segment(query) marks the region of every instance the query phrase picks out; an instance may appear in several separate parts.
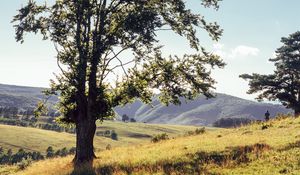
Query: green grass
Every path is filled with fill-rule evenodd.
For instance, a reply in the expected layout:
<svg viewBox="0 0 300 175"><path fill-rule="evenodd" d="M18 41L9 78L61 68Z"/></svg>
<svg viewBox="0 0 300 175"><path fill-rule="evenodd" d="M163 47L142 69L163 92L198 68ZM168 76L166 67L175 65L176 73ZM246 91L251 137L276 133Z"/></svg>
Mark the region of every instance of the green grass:
<svg viewBox="0 0 300 175"><path fill-rule="evenodd" d="M3 147L5 151L11 149L15 152L22 148L27 151L38 151L44 154L48 146L52 146L55 150L60 149L64 147L70 148L75 146L75 135L67 133L51 131L33 128L25 127L10 126L6 125L0 125L0 147ZM182 135L186 132L194 129L196 127L188 126L157 125L155 124L133 123L126 123L114 121L105 121L103 124L97 123L97 131L115 130L118 135L119 140L115 141L109 138L97 136L95 136L95 146L97 150L103 150L109 143L112 147L123 146L127 146L133 144L141 144L150 141L152 135L157 134L164 132L173 137L180 135Z"/></svg>
<svg viewBox="0 0 300 175"><path fill-rule="evenodd" d="M280 118L282 119L272 120L267 123L257 123L239 128L231 129L208 130L203 134L180 137L156 143L147 143L139 145L124 147L116 147L111 150L97 152L97 158L93 165L95 174L195 174L236 175L245 174L249 175L256 174L268 175L291 174L300 174L300 118ZM24 171L20 171L16 174L29 175L35 175L39 174L52 175L80 174L79 172L73 172L73 167L71 163L72 155L64 158L57 158L35 162ZM267 129L262 130L262 125L268 125ZM11 171L17 171L11 167Z"/></svg>

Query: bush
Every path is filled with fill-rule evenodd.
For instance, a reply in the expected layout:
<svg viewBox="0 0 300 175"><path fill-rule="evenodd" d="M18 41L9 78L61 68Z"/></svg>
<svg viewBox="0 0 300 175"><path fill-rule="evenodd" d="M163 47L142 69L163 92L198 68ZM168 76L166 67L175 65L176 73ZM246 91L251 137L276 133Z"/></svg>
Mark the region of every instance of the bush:
<svg viewBox="0 0 300 175"><path fill-rule="evenodd" d="M72 147L69 151L69 154L75 154L76 152L76 147Z"/></svg>
<svg viewBox="0 0 300 175"><path fill-rule="evenodd" d="M111 150L112 148L112 147L109 143L106 147L106 150Z"/></svg>
<svg viewBox="0 0 300 175"><path fill-rule="evenodd" d="M205 127L201 127L203 128L198 128L194 131L189 131L185 134L189 136L194 135L204 134L205 132Z"/></svg>
<svg viewBox="0 0 300 175"><path fill-rule="evenodd" d="M113 130L111 134L111 139L114 140L118 140L118 136L116 132Z"/></svg>
<svg viewBox="0 0 300 175"><path fill-rule="evenodd" d="M163 140L168 140L169 138L167 134L165 133L161 134L159 134L152 137L151 142L156 143Z"/></svg>
<svg viewBox="0 0 300 175"><path fill-rule="evenodd" d="M262 130L269 129L267 128L271 127L271 125L265 124L263 124L261 128Z"/></svg>
<svg viewBox="0 0 300 175"><path fill-rule="evenodd" d="M137 121L133 118L130 118L130 122L135 122Z"/></svg>
<svg viewBox="0 0 300 175"><path fill-rule="evenodd" d="M25 159L24 157L22 160L22 161L17 163L17 165L19 168L19 169L23 170L31 164L32 160L29 158Z"/></svg>
<svg viewBox="0 0 300 175"><path fill-rule="evenodd" d="M53 157L54 155L54 151L52 146L49 146L46 151L46 157L49 158Z"/></svg>

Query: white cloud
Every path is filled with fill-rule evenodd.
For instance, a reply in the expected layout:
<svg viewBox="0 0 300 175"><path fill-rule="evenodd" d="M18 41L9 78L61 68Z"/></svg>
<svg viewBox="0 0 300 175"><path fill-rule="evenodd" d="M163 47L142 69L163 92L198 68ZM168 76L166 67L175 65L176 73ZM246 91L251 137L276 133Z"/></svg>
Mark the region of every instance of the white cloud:
<svg viewBox="0 0 300 175"><path fill-rule="evenodd" d="M237 58L242 57L253 56L257 56L260 51L258 48L256 48L248 46L242 45L237 46L236 48L232 49L231 53L229 54L229 58Z"/></svg>
<svg viewBox="0 0 300 175"><path fill-rule="evenodd" d="M228 55L224 50L224 44L218 43L214 44L213 45L213 53L221 57L222 58L228 57L226 56Z"/></svg>
<svg viewBox="0 0 300 175"><path fill-rule="evenodd" d="M256 56L259 54L260 50L257 48L244 45L240 45L230 50L226 50L224 46L224 44L218 43L214 44L213 45L213 53L219 56L224 59L228 58L230 59L241 58L251 56Z"/></svg>

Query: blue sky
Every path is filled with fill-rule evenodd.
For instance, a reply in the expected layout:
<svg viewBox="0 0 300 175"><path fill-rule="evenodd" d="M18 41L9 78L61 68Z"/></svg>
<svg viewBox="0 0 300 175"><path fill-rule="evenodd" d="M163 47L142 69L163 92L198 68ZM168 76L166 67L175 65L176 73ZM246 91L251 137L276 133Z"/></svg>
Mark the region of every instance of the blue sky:
<svg viewBox="0 0 300 175"><path fill-rule="evenodd" d="M246 91L248 87L246 82L237 76L243 73L250 73L255 72L264 74L271 73L274 69L273 65L267 61L273 56L276 48L281 47L280 38L288 35L299 30L300 25L299 0L223 0L220 5L220 9L217 12L211 9L203 9L200 4L200 0L186 0L194 12L198 12L205 16L209 21L217 21L224 30L224 34L219 42L212 42L205 32L199 31L198 35L202 44L212 51L220 55L228 65L223 70L213 70L213 76L218 82L216 91L248 99L254 99L254 95L247 95ZM28 34L24 44L16 43L14 39L14 28L10 22L12 17L26 0L0 1L0 83L31 86L47 87L49 83L49 79L53 78L53 72L59 72L56 64L55 53L53 45L47 41L41 41L41 37ZM161 43L165 45L164 51L166 55L171 54L181 54L191 52L186 41L178 36L166 32L162 32L158 34ZM41 3L45 0L37 0Z"/></svg>

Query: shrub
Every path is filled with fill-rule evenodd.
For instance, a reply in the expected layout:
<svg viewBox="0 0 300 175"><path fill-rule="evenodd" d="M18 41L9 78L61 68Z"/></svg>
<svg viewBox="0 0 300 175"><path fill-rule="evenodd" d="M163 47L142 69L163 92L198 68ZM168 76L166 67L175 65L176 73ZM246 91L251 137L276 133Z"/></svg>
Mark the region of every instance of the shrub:
<svg viewBox="0 0 300 175"><path fill-rule="evenodd" d="M205 132L205 127L201 127L203 128L198 128L194 131L189 131L185 134L189 136L194 135L204 134Z"/></svg>
<svg viewBox="0 0 300 175"><path fill-rule="evenodd" d="M133 118L130 118L130 122L135 122L137 121Z"/></svg>
<svg viewBox="0 0 300 175"><path fill-rule="evenodd" d="M118 136L116 132L113 130L111 134L111 139L114 140L118 140Z"/></svg>
<svg viewBox="0 0 300 175"><path fill-rule="evenodd" d="M263 124L261 128L263 130L267 129L273 125L265 124Z"/></svg>
<svg viewBox="0 0 300 175"><path fill-rule="evenodd" d="M106 150L111 150L112 148L112 147L109 143L106 147Z"/></svg>
<svg viewBox="0 0 300 175"><path fill-rule="evenodd" d="M156 143L163 140L168 140L169 138L167 134L165 133L161 133L163 134L159 134L152 137L151 142Z"/></svg>
<svg viewBox="0 0 300 175"><path fill-rule="evenodd" d="M196 135L205 133L205 127L201 127L203 128L197 128L195 131L195 133Z"/></svg>
<svg viewBox="0 0 300 175"><path fill-rule="evenodd" d="M69 154L75 154L76 152L76 147L72 147L69 151Z"/></svg>
<svg viewBox="0 0 300 175"><path fill-rule="evenodd" d="M49 146L46 151L46 157L49 158L53 157L54 155L54 151L52 146Z"/></svg>
<svg viewBox="0 0 300 175"><path fill-rule="evenodd" d="M22 161L17 163L17 165L19 168L19 169L23 170L31 164L32 160L29 158L25 159L24 157L22 160Z"/></svg>

